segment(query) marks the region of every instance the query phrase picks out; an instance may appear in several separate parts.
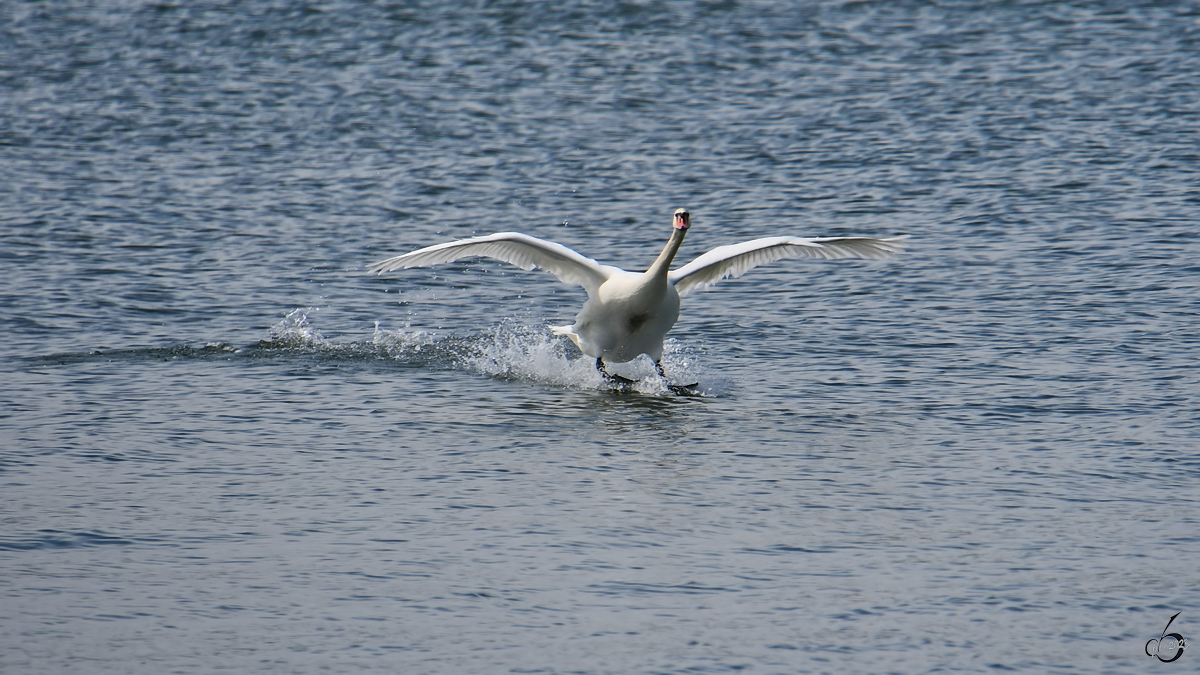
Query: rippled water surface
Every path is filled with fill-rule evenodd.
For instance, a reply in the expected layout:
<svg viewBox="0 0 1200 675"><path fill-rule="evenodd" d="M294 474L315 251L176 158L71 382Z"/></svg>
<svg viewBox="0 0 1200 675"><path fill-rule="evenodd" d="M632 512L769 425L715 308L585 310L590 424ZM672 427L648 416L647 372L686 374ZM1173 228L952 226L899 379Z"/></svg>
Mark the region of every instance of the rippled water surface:
<svg viewBox="0 0 1200 675"><path fill-rule="evenodd" d="M643 2L112 2L0 3L0 363L0 671L16 673L386 672L391 673L705 673L1144 672L1156 665L1143 648L1181 610L1171 629L1200 642L1200 384L1195 363L1200 349L1200 15L1191 3ZM625 394L604 388L590 361L546 327L570 322L585 294L549 276L483 260L368 276L371 261L443 241L510 229L557 241L603 262L641 270L657 255L679 205L694 214L680 262L718 245L775 234L911 236L909 252L893 261L784 261L687 297L664 359L673 377L700 382L703 397L669 395L644 359L618 369L640 382ZM1171 668L1183 673L1200 659L1189 650Z"/></svg>

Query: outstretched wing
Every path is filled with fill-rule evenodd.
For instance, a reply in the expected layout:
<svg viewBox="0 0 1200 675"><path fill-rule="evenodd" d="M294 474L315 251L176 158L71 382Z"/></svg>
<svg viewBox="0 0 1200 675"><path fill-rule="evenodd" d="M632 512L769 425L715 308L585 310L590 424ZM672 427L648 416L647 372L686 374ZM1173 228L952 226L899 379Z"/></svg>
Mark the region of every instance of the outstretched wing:
<svg viewBox="0 0 1200 675"><path fill-rule="evenodd" d="M400 269L431 266L470 257L487 257L506 262L526 270L541 268L553 274L562 282L583 286L591 296L618 268L602 265L562 245L515 232L507 232L435 245L378 262L369 267L367 271L380 273Z"/></svg>
<svg viewBox="0 0 1200 675"><path fill-rule="evenodd" d="M756 266L781 259L806 257L827 259L850 258L865 258L880 259L892 257L903 251L902 242L907 236L888 238L846 237L811 238L781 237L764 238L715 248L680 268L669 273L669 278L681 296L695 287L704 288L726 277L737 277Z"/></svg>

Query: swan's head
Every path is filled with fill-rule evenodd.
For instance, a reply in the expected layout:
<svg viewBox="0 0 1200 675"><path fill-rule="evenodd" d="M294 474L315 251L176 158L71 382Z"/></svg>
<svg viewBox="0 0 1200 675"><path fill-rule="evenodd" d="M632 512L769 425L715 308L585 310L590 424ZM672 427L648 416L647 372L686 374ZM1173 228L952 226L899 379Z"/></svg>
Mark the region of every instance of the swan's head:
<svg viewBox="0 0 1200 675"><path fill-rule="evenodd" d="M680 208L674 212L673 219L674 228L678 230L682 230L686 231L690 225L690 214L686 209Z"/></svg>

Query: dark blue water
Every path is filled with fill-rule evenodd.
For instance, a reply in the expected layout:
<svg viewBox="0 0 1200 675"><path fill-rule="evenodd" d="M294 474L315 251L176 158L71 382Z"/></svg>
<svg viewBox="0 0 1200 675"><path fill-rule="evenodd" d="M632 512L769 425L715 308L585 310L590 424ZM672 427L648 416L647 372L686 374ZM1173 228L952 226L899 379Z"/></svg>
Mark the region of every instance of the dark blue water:
<svg viewBox="0 0 1200 675"><path fill-rule="evenodd" d="M705 673L1144 672L1155 666L1143 647L1180 610L1171 630L1200 641L1200 381L1195 364L1200 348L1200 14L1191 3L749 2L330 3L0 3L0 303L0 673ZM677 378L700 382L704 397L670 396L643 359L618 370L641 381L633 393L606 390L589 361L546 327L570 322L585 295L547 275L480 260L371 277L370 262L442 241L511 229L560 242L602 262L641 270L658 254L679 206L694 214L681 263L715 246L768 235L912 235L910 251L894 261L780 261L686 298L664 361ZM1200 658L1189 650L1168 668L1184 673Z"/></svg>

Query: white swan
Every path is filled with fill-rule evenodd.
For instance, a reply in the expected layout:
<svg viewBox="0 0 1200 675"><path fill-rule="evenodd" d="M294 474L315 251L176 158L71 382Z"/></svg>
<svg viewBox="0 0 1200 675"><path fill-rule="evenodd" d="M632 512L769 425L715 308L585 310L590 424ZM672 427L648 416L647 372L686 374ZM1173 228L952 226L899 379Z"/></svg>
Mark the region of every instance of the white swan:
<svg viewBox="0 0 1200 675"><path fill-rule="evenodd" d="M885 238L849 237L808 238L782 237L763 238L716 248L674 271L668 270L690 226L690 215L684 208L674 211L672 236L649 269L640 274L601 264L559 244L516 233L508 232L439 244L377 262L367 269L377 273L407 268L426 267L470 257L490 257L529 270L541 267L565 283L581 285L589 295L573 325L550 328L555 334L567 336L584 354L596 358L596 367L608 379L627 384L631 381L608 373L603 362L624 363L645 354L654 360L658 374L667 380L661 361L664 337L677 321L681 297L694 288L704 288L726 277L736 277L761 264L785 258L890 258L903 251L902 237ZM695 386L668 385L674 392Z"/></svg>

